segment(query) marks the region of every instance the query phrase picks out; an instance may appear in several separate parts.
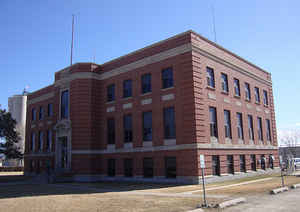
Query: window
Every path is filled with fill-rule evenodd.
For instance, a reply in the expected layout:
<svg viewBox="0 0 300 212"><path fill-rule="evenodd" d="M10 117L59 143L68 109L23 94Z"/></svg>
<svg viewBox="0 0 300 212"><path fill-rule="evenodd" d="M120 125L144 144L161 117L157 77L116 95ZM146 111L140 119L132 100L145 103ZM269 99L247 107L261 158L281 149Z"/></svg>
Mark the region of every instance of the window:
<svg viewBox="0 0 300 212"><path fill-rule="evenodd" d="M251 169L252 171L256 171L256 155L250 155L250 159Z"/></svg>
<svg viewBox="0 0 300 212"><path fill-rule="evenodd" d="M263 101L264 105L268 106L267 105L269 104L268 99L268 94L266 90L263 90Z"/></svg>
<svg viewBox="0 0 300 212"><path fill-rule="evenodd" d="M153 176L153 165L154 167L153 159L151 158L144 158L143 161L143 176L146 178L152 178Z"/></svg>
<svg viewBox="0 0 300 212"><path fill-rule="evenodd" d="M151 74L149 73L147 74L142 75L141 79L141 83L143 84L141 84L142 94L151 92L152 91L151 84Z"/></svg>
<svg viewBox="0 0 300 212"><path fill-rule="evenodd" d="M124 129L124 141L125 143L132 142L133 138L132 120L132 115L130 114L126 115L125 115L123 119Z"/></svg>
<svg viewBox="0 0 300 212"><path fill-rule="evenodd" d="M48 105L48 117L52 116L53 114L53 104L51 103L49 104Z"/></svg>
<svg viewBox="0 0 300 212"><path fill-rule="evenodd" d="M260 95L259 88L257 87L255 87L255 99L256 103L260 103Z"/></svg>
<svg viewBox="0 0 300 212"><path fill-rule="evenodd" d="M125 159L124 160L124 176L127 177L132 177L133 175L133 159L127 158Z"/></svg>
<svg viewBox="0 0 300 212"><path fill-rule="evenodd" d="M258 129L258 138L259 140L263 140L263 135L262 122L262 118L261 117L257 117Z"/></svg>
<svg viewBox="0 0 300 212"><path fill-rule="evenodd" d="M235 96L241 97L240 96L240 84L238 79L234 78L234 88Z"/></svg>
<svg viewBox="0 0 300 212"><path fill-rule="evenodd" d="M107 170L107 172L108 176L113 177L115 176L115 159L108 159Z"/></svg>
<svg viewBox="0 0 300 212"><path fill-rule="evenodd" d="M218 155L213 155L212 158L212 175L215 175L220 176L220 159Z"/></svg>
<svg viewBox="0 0 300 212"><path fill-rule="evenodd" d="M227 138L232 138L231 131L231 124L230 111L228 110L224 110L224 120L225 136Z"/></svg>
<svg viewBox="0 0 300 212"><path fill-rule="evenodd" d="M162 87L163 89L171 87L173 87L174 82L173 81L173 72L172 68L169 68L162 70Z"/></svg>
<svg viewBox="0 0 300 212"><path fill-rule="evenodd" d="M108 86L107 87L107 102L110 102L115 100L115 86L116 85L112 84Z"/></svg>
<svg viewBox="0 0 300 212"><path fill-rule="evenodd" d="M67 89L65 92L64 90L61 94L61 118L63 119L67 119L69 116L69 92Z"/></svg>
<svg viewBox="0 0 300 212"><path fill-rule="evenodd" d="M233 155L227 155L227 170L228 174L234 174L234 164Z"/></svg>
<svg viewBox="0 0 300 212"><path fill-rule="evenodd" d="M152 112L150 111L148 112L144 112L143 115L143 141L152 141Z"/></svg>
<svg viewBox="0 0 300 212"><path fill-rule="evenodd" d="M268 119L266 119L267 133L267 140L270 141L271 141L271 127L270 120Z"/></svg>
<svg viewBox="0 0 300 212"><path fill-rule="evenodd" d="M38 147L39 151L42 151L43 149L43 137L44 135L42 131L40 131L39 134L39 138Z"/></svg>
<svg viewBox="0 0 300 212"><path fill-rule="evenodd" d="M47 131L47 135L46 148L48 152L51 152L52 140L52 132L53 131L49 130Z"/></svg>
<svg viewBox="0 0 300 212"><path fill-rule="evenodd" d="M107 120L107 143L110 144L115 144L115 122L114 118L111 118Z"/></svg>
<svg viewBox="0 0 300 212"><path fill-rule="evenodd" d="M35 150L35 133L32 133L31 136L31 142L30 149L33 153Z"/></svg>
<svg viewBox="0 0 300 212"><path fill-rule="evenodd" d="M175 116L174 107L170 107L168 108L164 108L164 138L167 139L172 139L176 138L175 121Z"/></svg>
<svg viewBox="0 0 300 212"><path fill-rule="evenodd" d="M229 92L228 83L228 79L227 74L222 73L221 76L221 81L222 91L228 93Z"/></svg>
<svg viewBox="0 0 300 212"><path fill-rule="evenodd" d="M245 83L245 96L246 100L250 101L251 99L251 94L250 87L249 83Z"/></svg>
<svg viewBox="0 0 300 212"><path fill-rule="evenodd" d="M35 167L34 160L30 160L30 172L33 172L34 170L34 165Z"/></svg>
<svg viewBox="0 0 300 212"><path fill-rule="evenodd" d="M240 139L244 139L243 130L243 124L242 113L237 113L237 128L238 138Z"/></svg>
<svg viewBox="0 0 300 212"><path fill-rule="evenodd" d="M210 136L212 137L216 137L217 139L218 135L217 123L217 119L216 108L215 107L209 107L210 117Z"/></svg>
<svg viewBox="0 0 300 212"><path fill-rule="evenodd" d="M125 80L123 83L123 97L126 98L131 97L132 95L132 80Z"/></svg>
<svg viewBox="0 0 300 212"><path fill-rule="evenodd" d="M43 120L44 118L44 108L41 106L39 109L39 120Z"/></svg>
<svg viewBox="0 0 300 212"><path fill-rule="evenodd" d="M266 168L266 160L265 155L261 155L261 169L265 170Z"/></svg>
<svg viewBox="0 0 300 212"><path fill-rule="evenodd" d="M254 140L254 136L253 125L253 119L252 115L248 115L248 128L249 138L250 140Z"/></svg>
<svg viewBox="0 0 300 212"><path fill-rule="evenodd" d="M165 174L166 178L176 178L176 157L165 157Z"/></svg>
<svg viewBox="0 0 300 212"><path fill-rule="evenodd" d="M207 67L207 86L214 88L215 88L215 83L214 74L214 70L211 68Z"/></svg>
<svg viewBox="0 0 300 212"><path fill-rule="evenodd" d="M240 172L246 172L246 166L245 155L240 155Z"/></svg>
<svg viewBox="0 0 300 212"><path fill-rule="evenodd" d="M35 121L36 119L36 109L34 108L32 108L32 121Z"/></svg>

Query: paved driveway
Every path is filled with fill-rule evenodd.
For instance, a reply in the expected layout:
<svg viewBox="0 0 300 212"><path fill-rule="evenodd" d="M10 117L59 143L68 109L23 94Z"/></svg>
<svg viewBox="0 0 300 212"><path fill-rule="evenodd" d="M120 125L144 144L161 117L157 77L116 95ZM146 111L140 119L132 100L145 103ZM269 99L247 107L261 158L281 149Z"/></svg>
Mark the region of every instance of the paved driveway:
<svg viewBox="0 0 300 212"><path fill-rule="evenodd" d="M243 204L229 208L224 211L229 212L241 212L239 211L248 212L280 212L284 211L293 212L299 212L300 210L300 189L295 189L297 190L291 190L287 192L276 195L267 195L252 197L247 198L248 202L245 204Z"/></svg>

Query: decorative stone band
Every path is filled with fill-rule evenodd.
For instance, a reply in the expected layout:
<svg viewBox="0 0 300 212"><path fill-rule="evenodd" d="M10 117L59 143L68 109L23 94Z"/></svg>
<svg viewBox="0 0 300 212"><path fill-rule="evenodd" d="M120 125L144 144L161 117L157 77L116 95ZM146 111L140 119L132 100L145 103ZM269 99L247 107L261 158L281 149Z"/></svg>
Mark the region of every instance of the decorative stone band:
<svg viewBox="0 0 300 212"><path fill-rule="evenodd" d="M101 150L72 150L72 154L105 154L118 153L139 152L159 151L174 150L182 150L197 149L201 150L202 149L220 149L241 150L254 150L252 149L259 150L277 150L278 148L279 147L268 145L247 145L241 144L243 145L235 144L181 144L181 145L159 146L149 146L134 148L107 149Z"/></svg>
<svg viewBox="0 0 300 212"><path fill-rule="evenodd" d="M24 157L50 157L55 155L55 152L39 152L37 153L32 153L26 154L25 152Z"/></svg>
<svg viewBox="0 0 300 212"><path fill-rule="evenodd" d="M27 105L35 104L35 103L49 99L54 97L54 92L50 92L45 94L35 98L27 101Z"/></svg>

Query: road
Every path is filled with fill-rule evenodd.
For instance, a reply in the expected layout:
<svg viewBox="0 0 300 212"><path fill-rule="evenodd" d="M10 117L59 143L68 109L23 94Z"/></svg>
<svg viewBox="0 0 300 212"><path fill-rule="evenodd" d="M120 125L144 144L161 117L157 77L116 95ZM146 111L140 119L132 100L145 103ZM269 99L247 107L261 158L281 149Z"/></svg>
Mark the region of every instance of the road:
<svg viewBox="0 0 300 212"><path fill-rule="evenodd" d="M300 189L294 189L296 190L291 190L287 192L278 194L276 195L267 195L252 197L247 198L247 203L246 203L229 208L223 211L228 212L241 212L239 211L248 212L280 212L284 211L293 212L299 212L300 210L300 203L299 199L300 195Z"/></svg>

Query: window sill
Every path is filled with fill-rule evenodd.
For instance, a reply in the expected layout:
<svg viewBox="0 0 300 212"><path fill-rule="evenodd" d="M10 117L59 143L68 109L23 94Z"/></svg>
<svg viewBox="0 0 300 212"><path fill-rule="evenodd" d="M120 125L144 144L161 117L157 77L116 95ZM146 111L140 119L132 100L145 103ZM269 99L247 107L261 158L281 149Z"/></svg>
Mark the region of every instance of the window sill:
<svg viewBox="0 0 300 212"><path fill-rule="evenodd" d="M234 97L234 98L241 99L241 96L239 96L235 94Z"/></svg>
<svg viewBox="0 0 300 212"><path fill-rule="evenodd" d="M223 91L221 91L221 94L225 95L229 95L229 92Z"/></svg>
<svg viewBox="0 0 300 212"><path fill-rule="evenodd" d="M134 98L131 96L129 97L123 97L122 100L124 101L129 100Z"/></svg>
<svg viewBox="0 0 300 212"><path fill-rule="evenodd" d="M210 90L215 91L216 89L215 88L208 85L207 86L206 88Z"/></svg>
<svg viewBox="0 0 300 212"><path fill-rule="evenodd" d="M256 100L255 104L260 105L260 102L257 102Z"/></svg>
<svg viewBox="0 0 300 212"><path fill-rule="evenodd" d="M264 103L264 107L268 108L270 106L265 104Z"/></svg>
<svg viewBox="0 0 300 212"><path fill-rule="evenodd" d="M144 96L151 95L153 93L151 92L146 92L148 93L144 93L139 96Z"/></svg>
<svg viewBox="0 0 300 212"><path fill-rule="evenodd" d="M151 141L143 141L143 147L152 147L153 146L153 142Z"/></svg>
<svg viewBox="0 0 300 212"><path fill-rule="evenodd" d="M247 102L251 102L251 99L247 99L246 97L245 101Z"/></svg>
<svg viewBox="0 0 300 212"><path fill-rule="evenodd" d="M172 86L172 87L164 88L161 89L161 91L165 91L170 90L176 87Z"/></svg>
<svg viewBox="0 0 300 212"><path fill-rule="evenodd" d="M117 102L115 101L109 101L111 102L106 102L106 104L113 104Z"/></svg>

